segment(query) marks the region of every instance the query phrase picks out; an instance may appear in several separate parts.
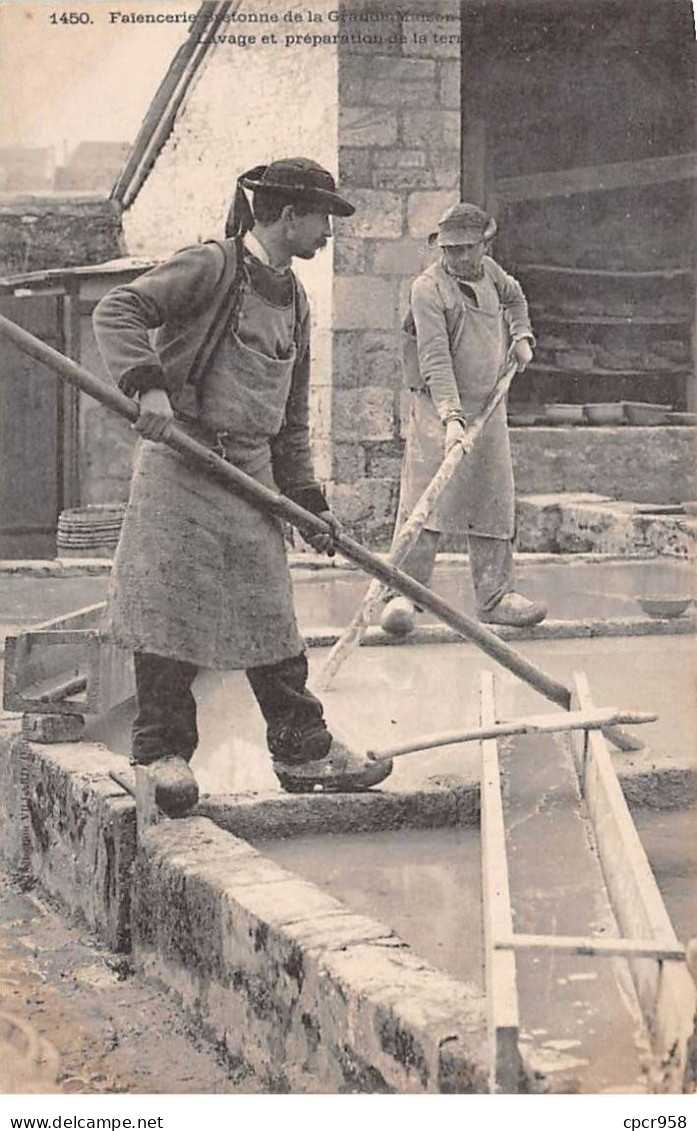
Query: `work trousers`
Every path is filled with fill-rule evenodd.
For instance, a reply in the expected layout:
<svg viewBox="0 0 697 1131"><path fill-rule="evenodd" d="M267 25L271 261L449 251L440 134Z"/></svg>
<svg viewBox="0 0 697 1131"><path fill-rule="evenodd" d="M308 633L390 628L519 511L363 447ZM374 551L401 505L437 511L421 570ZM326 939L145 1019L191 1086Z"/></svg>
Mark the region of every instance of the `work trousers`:
<svg viewBox="0 0 697 1131"><path fill-rule="evenodd" d="M137 652L134 656L136 684L137 711L132 730L132 762L145 766L164 756L176 755L189 762L198 744L197 709L191 686L199 670L196 665L150 653ZM267 743L273 758L286 762L299 763L325 757L331 744L331 736L324 721L322 704L307 688L308 665L305 652L276 664L249 668L245 672L267 725Z"/></svg>
<svg viewBox="0 0 697 1131"><path fill-rule="evenodd" d="M470 534L468 540L470 568L478 614L489 612L505 594L513 590L515 577L512 544L510 540ZM440 536L439 532L423 529L401 568L414 579L428 586L433 573Z"/></svg>

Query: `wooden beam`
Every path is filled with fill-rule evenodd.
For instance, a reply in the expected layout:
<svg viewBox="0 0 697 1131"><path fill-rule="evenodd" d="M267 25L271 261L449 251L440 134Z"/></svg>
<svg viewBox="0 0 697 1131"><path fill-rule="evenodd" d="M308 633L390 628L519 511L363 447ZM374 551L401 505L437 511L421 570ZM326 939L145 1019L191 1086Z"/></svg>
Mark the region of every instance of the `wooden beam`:
<svg viewBox="0 0 697 1131"><path fill-rule="evenodd" d="M494 950L526 951L539 950L564 952L576 955L598 957L616 957L649 958L660 961L670 960L684 962L686 957L686 948L678 943L661 943L642 940L599 936L585 937L522 934L515 934L509 937L494 939Z"/></svg>
<svg viewBox="0 0 697 1131"><path fill-rule="evenodd" d="M497 197L504 202L546 198L638 187L696 178L697 172L697 153L692 152L672 156L575 168L566 170L542 172L499 180L496 184Z"/></svg>
<svg viewBox="0 0 697 1131"><path fill-rule="evenodd" d="M637 832L613 767L606 741L601 731L592 731L584 737L577 732L571 736L586 803L594 831L600 863L614 914L624 936L661 944L680 945ZM629 958L629 964L640 1005L660 1068L662 1090L672 1092L691 1090L697 1070L690 1053L695 1041L695 1021L697 1013L697 991L685 964L659 963L641 958ZM578 672L574 678L575 692L574 705L583 710L594 708L586 675Z"/></svg>
<svg viewBox="0 0 697 1131"><path fill-rule="evenodd" d="M481 743L481 806L482 880L484 923L486 990L491 1051L490 1087L492 1091L510 1093L519 1092L523 1066L518 1044L519 1018L515 955L509 951L495 950L494 940L513 935L508 869L505 846L505 832L496 739L488 739ZM491 726L496 720L493 673L486 671L481 674L480 697L480 719L482 726Z"/></svg>

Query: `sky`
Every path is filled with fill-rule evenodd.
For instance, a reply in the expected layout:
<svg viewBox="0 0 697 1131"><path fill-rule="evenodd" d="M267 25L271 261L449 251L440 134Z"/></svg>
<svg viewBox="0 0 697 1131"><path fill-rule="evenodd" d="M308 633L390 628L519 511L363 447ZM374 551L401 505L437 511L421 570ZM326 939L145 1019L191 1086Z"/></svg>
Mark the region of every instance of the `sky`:
<svg viewBox="0 0 697 1131"><path fill-rule="evenodd" d="M83 3L42 0L27 4L24 0L0 0L0 146L55 146L60 161L82 140L133 141L149 104L175 52L186 35L186 24L163 24L111 23L110 12L118 11L128 14L195 11L199 3L177 0L162 3L152 0L123 3L118 0L87 0ZM63 13L87 13L90 24L51 23L51 15Z"/></svg>

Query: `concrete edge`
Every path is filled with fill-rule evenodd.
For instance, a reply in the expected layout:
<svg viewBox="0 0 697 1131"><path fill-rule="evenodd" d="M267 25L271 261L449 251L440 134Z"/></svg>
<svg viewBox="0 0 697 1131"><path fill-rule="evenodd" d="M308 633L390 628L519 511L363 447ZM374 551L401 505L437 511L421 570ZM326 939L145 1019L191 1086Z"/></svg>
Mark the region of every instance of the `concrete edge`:
<svg viewBox="0 0 697 1131"><path fill-rule="evenodd" d="M684 615L676 618L627 617L602 619L564 620L547 620L538 625L527 628L516 628L507 626L485 625L494 634L507 641L523 641L636 636L688 635L697 633L697 616ZM362 646L407 646L425 644L462 643L464 637L445 625L439 624L417 626L407 637L392 637L378 626L371 626L362 639ZM340 637L343 630L322 626L305 629L304 638L308 648L331 647Z"/></svg>
<svg viewBox="0 0 697 1131"><path fill-rule="evenodd" d="M242 839L255 843L268 839L324 834L367 833L406 828L414 829L437 828L479 824L479 781L463 779L446 784L435 784L430 788L407 792L376 790L353 794L316 794L296 795L262 794L205 796L197 806L196 814L210 818L217 826Z"/></svg>
<svg viewBox="0 0 697 1131"><path fill-rule="evenodd" d="M108 558L75 558L36 559L0 559L0 575L73 577L106 574L111 572L114 559ZM584 551L574 552L528 551L515 551L514 558L519 564L554 564L573 565L606 564L614 562L629 562L655 561L658 554L646 552L627 555L619 552ZM358 566L345 559L328 559L325 555L301 552L289 552L288 559L292 570L308 569L314 572L361 572ZM459 564L468 562L468 553L445 551L436 555L439 564ZM383 559L387 558L387 552L377 553Z"/></svg>
<svg viewBox="0 0 697 1131"><path fill-rule="evenodd" d="M158 824L144 835L138 857L134 926L136 964L150 977L169 987L233 1059L244 1059L278 1091L374 1092L487 1092L485 1007L483 990L445 975L418 958L391 929L348 910L337 900L282 868L203 817Z"/></svg>

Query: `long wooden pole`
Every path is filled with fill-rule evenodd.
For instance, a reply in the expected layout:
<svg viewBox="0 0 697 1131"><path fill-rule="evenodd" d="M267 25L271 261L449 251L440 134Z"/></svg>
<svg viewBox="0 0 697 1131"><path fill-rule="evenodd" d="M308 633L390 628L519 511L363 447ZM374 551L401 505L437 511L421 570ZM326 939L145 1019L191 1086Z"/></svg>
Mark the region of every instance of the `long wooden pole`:
<svg viewBox="0 0 697 1131"><path fill-rule="evenodd" d="M399 567L405 560L462 460L470 451L491 416L506 395L517 370L517 362L513 361L499 378L484 406L465 430L459 443L448 452L433 478L419 498L411 514L396 534L386 562ZM342 635L331 650L317 680L319 690L327 690L339 669L361 642L384 592L382 583L374 579L368 588L357 611Z"/></svg>
<svg viewBox="0 0 697 1131"><path fill-rule="evenodd" d="M367 757L374 762L388 761L406 754L456 744L518 735L568 732L574 730L595 730L622 724L636 725L657 721L658 715L649 712L621 711L611 707L583 711L524 717L514 720L495 723L488 727L446 732L414 738L410 741L377 751L367 750Z"/></svg>
<svg viewBox="0 0 697 1131"><path fill-rule="evenodd" d="M345 534L334 535L334 543L339 551L369 574L435 614L441 620L464 638L475 643L489 656L534 688L546 698L568 710L571 702L571 690L527 660L480 623L457 610L432 591L369 551ZM259 508L273 513L296 526L319 533L333 533L326 522L283 496L265 487L172 424L163 442ZM132 423L138 418L138 408L132 400L8 319L0 315L0 334L68 383L76 386Z"/></svg>

